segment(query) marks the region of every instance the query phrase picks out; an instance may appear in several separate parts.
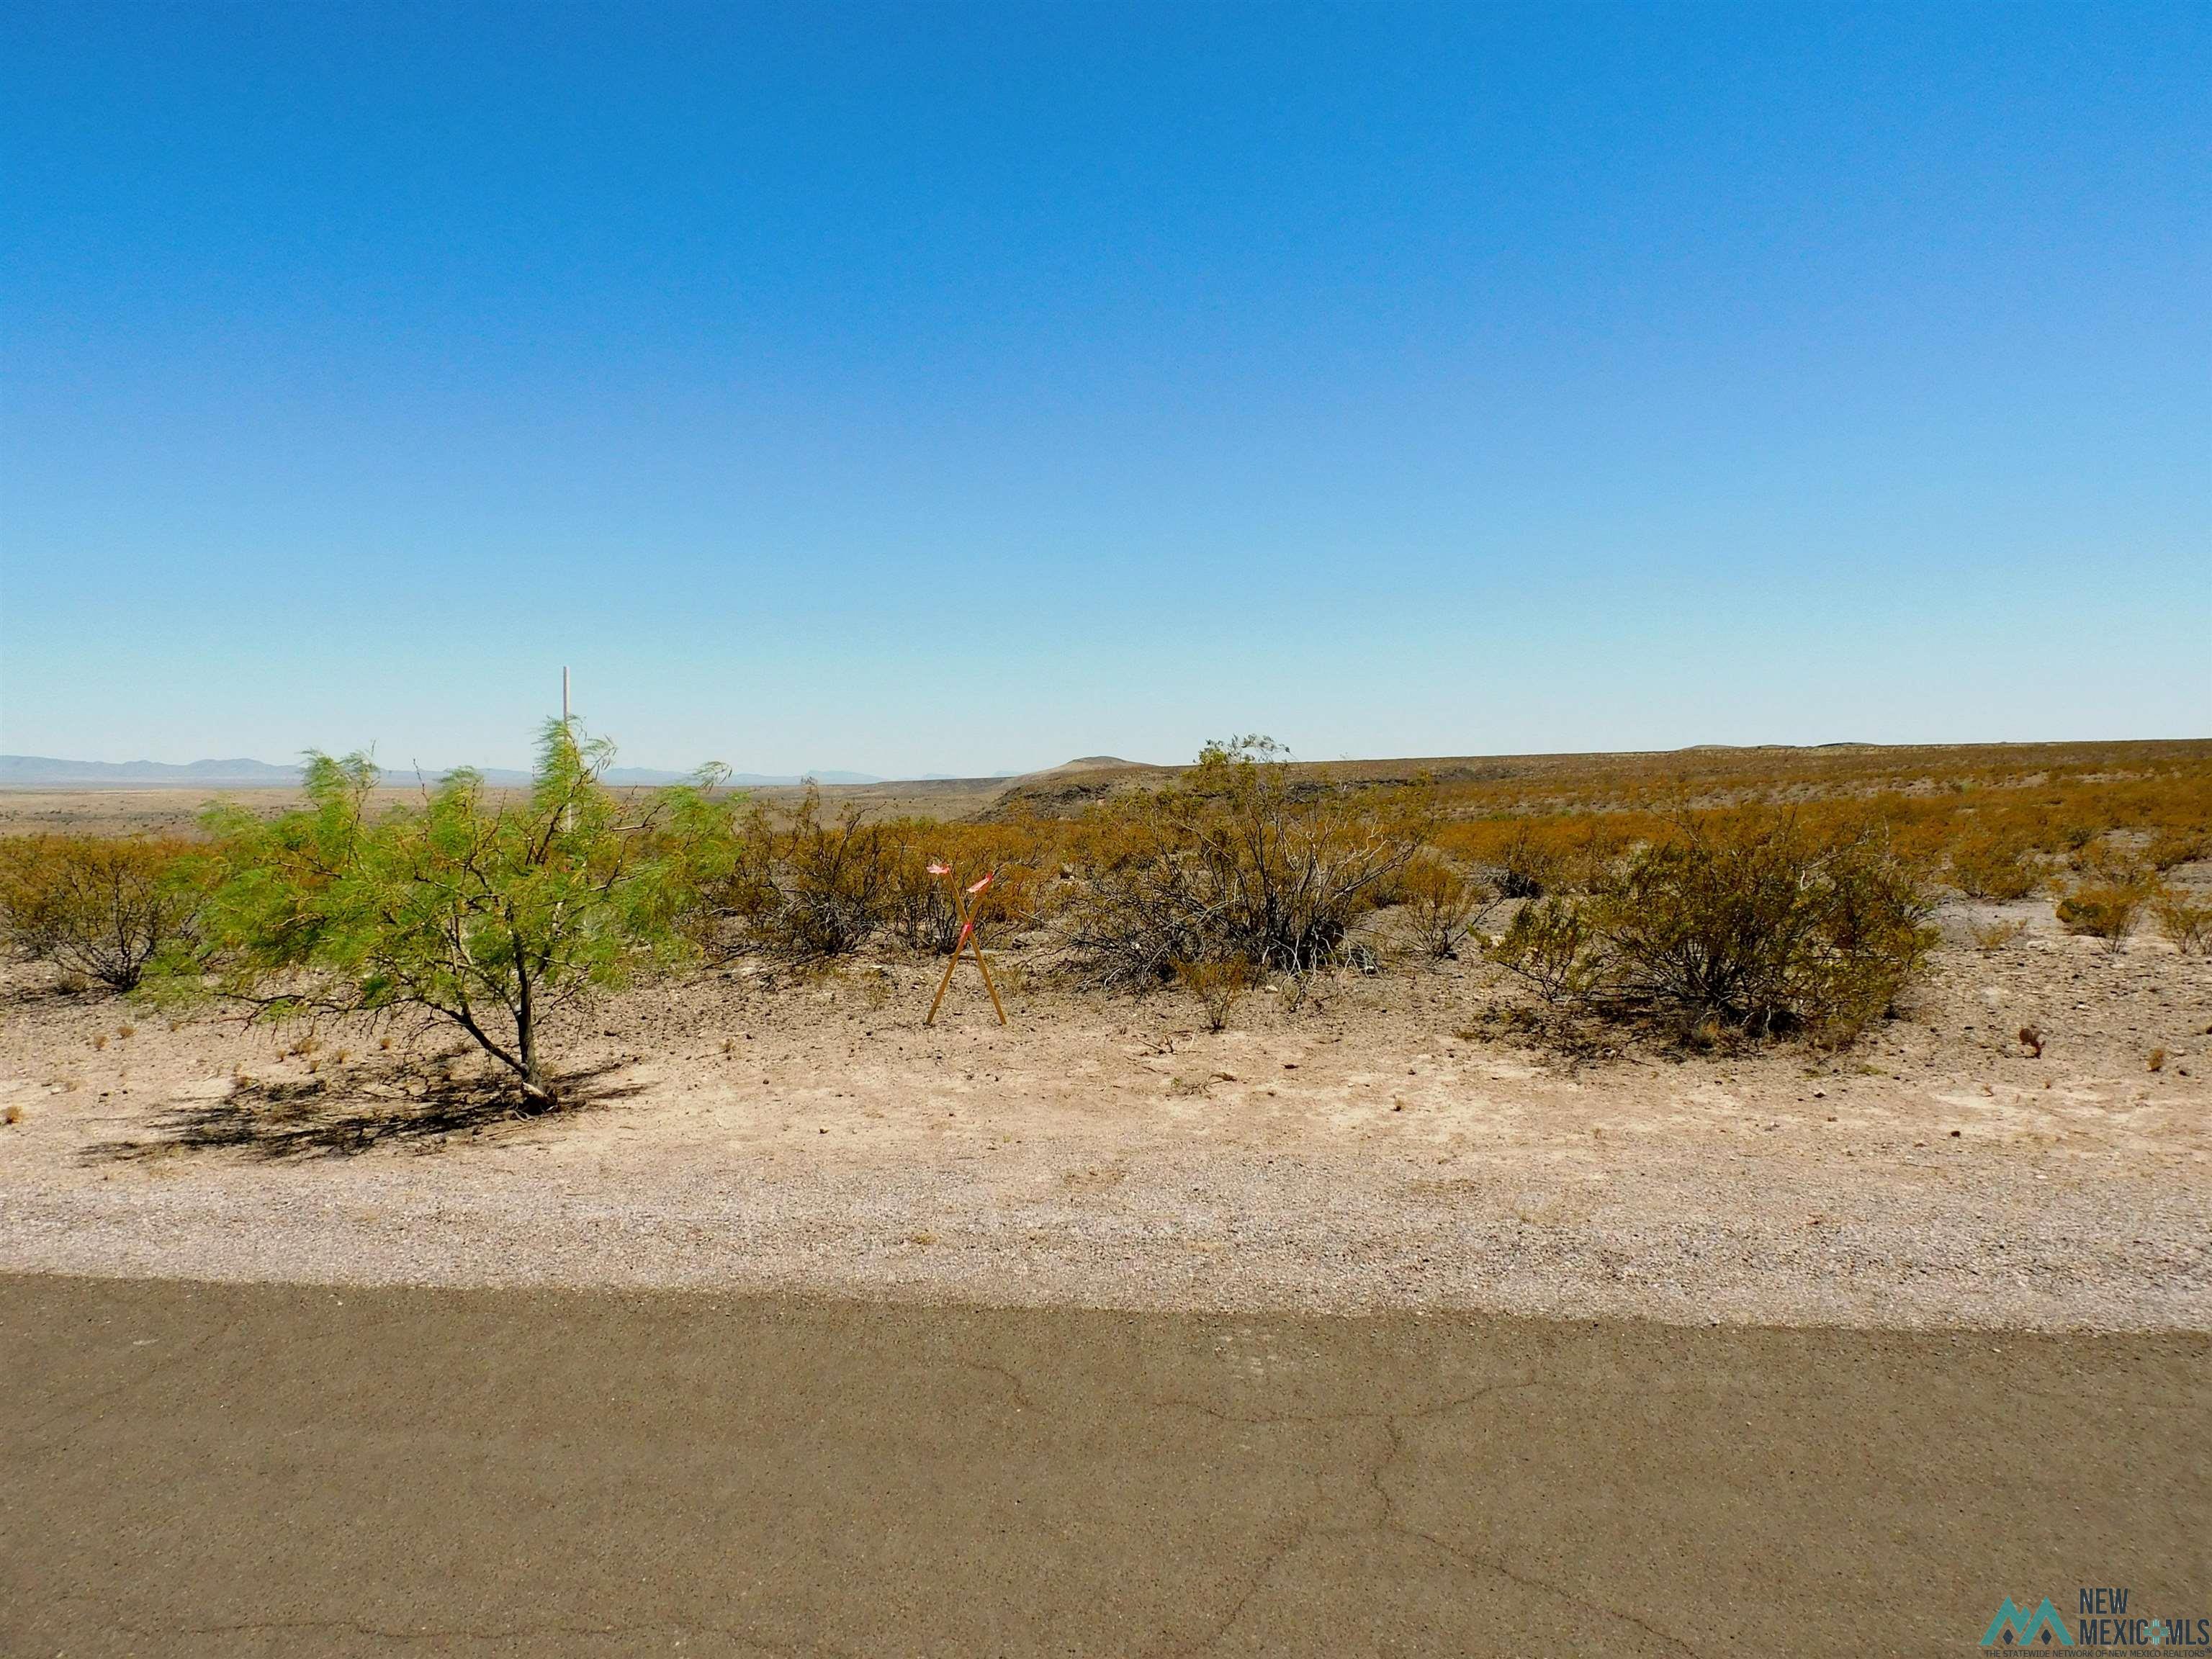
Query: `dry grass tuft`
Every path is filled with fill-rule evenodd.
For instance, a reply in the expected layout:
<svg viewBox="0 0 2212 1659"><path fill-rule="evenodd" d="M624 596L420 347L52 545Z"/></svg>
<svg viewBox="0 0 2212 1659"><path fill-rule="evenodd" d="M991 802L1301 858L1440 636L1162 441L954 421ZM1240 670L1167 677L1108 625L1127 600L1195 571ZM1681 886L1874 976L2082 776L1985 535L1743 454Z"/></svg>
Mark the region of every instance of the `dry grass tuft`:
<svg viewBox="0 0 2212 1659"><path fill-rule="evenodd" d="M1200 1004L1208 1030L1218 1032L1226 1029L1239 1001L1251 984L1251 969L1246 962L1234 958L1208 962L1176 961L1172 966L1176 977Z"/></svg>
<svg viewBox="0 0 2212 1659"><path fill-rule="evenodd" d="M2002 919L1987 922L1970 925L1969 933L1977 951L1984 955L1997 954L2019 939L2027 932L2027 923L2021 919Z"/></svg>

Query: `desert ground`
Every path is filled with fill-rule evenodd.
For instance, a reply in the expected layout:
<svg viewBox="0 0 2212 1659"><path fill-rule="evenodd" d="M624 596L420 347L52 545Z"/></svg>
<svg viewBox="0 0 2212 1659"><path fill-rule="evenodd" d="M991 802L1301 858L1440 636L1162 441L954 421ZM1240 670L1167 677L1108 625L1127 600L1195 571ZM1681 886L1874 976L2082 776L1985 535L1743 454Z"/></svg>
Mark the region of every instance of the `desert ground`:
<svg viewBox="0 0 2212 1659"><path fill-rule="evenodd" d="M17 1270L392 1284L694 1286L1122 1309L1446 1310L1757 1323L2212 1330L2212 966L2139 935L2118 951L2057 931L2046 904L1953 908L1933 973L1903 1018L1841 1055L1784 1044L1733 1056L1661 1049L1577 1060L1529 1046L1493 1018L1513 993L1480 963L1328 979L1297 1005L1282 988L1249 996L1229 1030L1207 1032L1186 997L1071 994L1000 952L1011 1024L1002 1028L964 969L936 1028L923 1028L935 967L894 956L798 977L757 963L591 1001L569 1012L552 1039L576 1076L574 1111L524 1120L464 1050L439 1034L335 1024L271 1030L205 1015L176 1023L101 994L64 994L38 965L11 968L0 1030L0 1251ZM1963 942L1967 922L2011 909L2027 931L1990 954Z"/></svg>

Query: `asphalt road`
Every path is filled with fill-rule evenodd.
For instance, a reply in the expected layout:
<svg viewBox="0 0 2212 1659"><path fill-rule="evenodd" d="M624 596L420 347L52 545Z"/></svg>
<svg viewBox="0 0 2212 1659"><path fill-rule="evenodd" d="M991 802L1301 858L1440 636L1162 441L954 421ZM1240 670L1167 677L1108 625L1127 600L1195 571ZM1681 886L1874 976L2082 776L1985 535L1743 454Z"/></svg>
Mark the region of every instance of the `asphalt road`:
<svg viewBox="0 0 2212 1659"><path fill-rule="evenodd" d="M0 1652L8 1655L1276 1655L1972 1653L2000 1600L2072 1601L2081 1584L2130 1585L2140 1606L2212 1612L2212 1340L2201 1336L2035 1338L1536 1323L1471 1317L1255 1318L890 1307L680 1294L318 1289L0 1277Z"/></svg>

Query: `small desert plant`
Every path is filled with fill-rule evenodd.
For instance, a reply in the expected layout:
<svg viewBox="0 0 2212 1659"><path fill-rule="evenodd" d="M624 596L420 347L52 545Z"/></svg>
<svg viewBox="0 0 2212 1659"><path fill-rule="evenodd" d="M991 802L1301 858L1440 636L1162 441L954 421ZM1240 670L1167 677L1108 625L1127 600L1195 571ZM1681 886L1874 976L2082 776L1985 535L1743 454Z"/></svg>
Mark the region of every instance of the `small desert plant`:
<svg viewBox="0 0 2212 1659"><path fill-rule="evenodd" d="M0 921L15 945L33 957L53 962L68 975L88 977L125 993L136 988L155 957L189 939L204 896L179 841L40 836L15 839L0 845Z"/></svg>
<svg viewBox="0 0 2212 1659"><path fill-rule="evenodd" d="M2192 897L2168 888L2159 893L2151 902L2152 913L2162 933L2181 953L2201 955L2212 950L2212 901Z"/></svg>
<svg viewBox="0 0 2212 1659"><path fill-rule="evenodd" d="M1982 836L1954 848L1949 861L1952 883L1966 896L1983 901L2004 902L2024 898L2034 890L2037 879L2028 848L2021 842Z"/></svg>
<svg viewBox="0 0 2212 1659"><path fill-rule="evenodd" d="M1994 955L2002 951L2021 938L2027 930L2027 921L2018 919L1999 919L1985 922L1969 924L1969 934L1977 951L1984 955Z"/></svg>
<svg viewBox="0 0 2212 1659"><path fill-rule="evenodd" d="M1495 855L1494 882L1499 894L1505 898L1534 899L1543 896L1554 883L1565 857L1561 848L1525 823L1519 824Z"/></svg>
<svg viewBox="0 0 2212 1659"><path fill-rule="evenodd" d="M546 1013L590 984L610 985L683 951L687 867L655 835L661 816L681 805L695 818L706 811L704 791L665 792L635 814L599 782L614 751L604 740L586 744L569 721L545 726L531 795L520 805L499 805L472 771L458 771L427 794L422 805L371 817L367 806L380 775L365 757L309 757L306 808L265 823L234 808L211 812L221 884L207 904L204 948L176 977L188 987L204 966L217 974L220 991L264 1018L417 1012L451 1023L513 1074L527 1109L551 1106L556 1091L538 1042Z"/></svg>
<svg viewBox="0 0 2212 1659"><path fill-rule="evenodd" d="M1466 877L1433 854L1423 854L1409 863L1398 878L1396 892L1412 942L1423 956L1436 960L1452 959L1499 900L1497 891L1485 878Z"/></svg>
<svg viewBox="0 0 2212 1659"><path fill-rule="evenodd" d="M2143 852L2144 861L2160 873L2212 854L2212 837L2196 831L2166 829L2155 834Z"/></svg>
<svg viewBox="0 0 2212 1659"><path fill-rule="evenodd" d="M2142 871L2106 866L2098 873L2087 876L2063 890L2056 902L2056 917L2068 933L2101 939L2115 951L2119 951L2154 891L2154 882Z"/></svg>
<svg viewBox="0 0 2212 1659"><path fill-rule="evenodd" d="M732 811L716 821L711 803L695 793L684 806L686 821L675 826L674 841L697 868L692 884L698 896L688 925L702 943L726 949L733 928L738 949L750 944L802 963L843 958L859 949L885 925L892 912L894 846L882 826L869 822L862 810L848 807L833 821L825 821L819 791L811 785L787 823L780 824L757 805L742 817Z"/></svg>
<svg viewBox="0 0 2212 1659"><path fill-rule="evenodd" d="M1640 848L1584 896L1550 898L1524 908L1491 954L1551 1000L1611 1018L1650 1017L1686 1034L1703 1030L1755 1036L1799 1031L1829 1042L1846 1042L1883 1014L1933 948L1932 904L1920 875L1872 831L1815 837L1790 818L1758 816L1721 821L1681 820L1670 836Z"/></svg>
<svg viewBox="0 0 2212 1659"><path fill-rule="evenodd" d="M1504 934L1489 949L1492 958L1523 980L1547 1001L1559 1006L1590 1000L1602 982L1610 955L1593 905L1574 899L1554 897L1528 902L1516 913Z"/></svg>
<svg viewBox="0 0 2212 1659"><path fill-rule="evenodd" d="M1218 1032L1227 1028L1235 1008L1251 983L1252 970L1246 962L1233 958L1206 962L1175 961L1172 968L1177 978L1200 1003L1209 1030Z"/></svg>

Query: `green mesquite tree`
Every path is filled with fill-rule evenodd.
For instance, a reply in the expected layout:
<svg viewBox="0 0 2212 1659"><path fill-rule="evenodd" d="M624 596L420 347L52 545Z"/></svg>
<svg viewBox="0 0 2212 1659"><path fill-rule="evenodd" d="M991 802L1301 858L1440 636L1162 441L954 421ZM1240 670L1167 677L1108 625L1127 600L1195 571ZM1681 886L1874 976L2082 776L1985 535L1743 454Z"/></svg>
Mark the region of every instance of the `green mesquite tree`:
<svg viewBox="0 0 2212 1659"><path fill-rule="evenodd" d="M369 812L380 773L364 755L309 757L306 807L264 823L234 807L213 810L220 879L205 911L202 947L191 968L212 970L218 994L251 1004L258 1017L418 1012L452 1023L515 1077L526 1110L544 1110L556 1097L539 1041L547 1013L584 987L617 985L641 967L663 965L689 948L682 921L695 861L684 854L684 833L708 833L730 805L711 799L712 769L692 786L628 802L601 784L613 745L582 738L572 721L552 720L543 729L532 785L526 801L501 802L473 770L455 771L427 793L421 805Z"/></svg>

